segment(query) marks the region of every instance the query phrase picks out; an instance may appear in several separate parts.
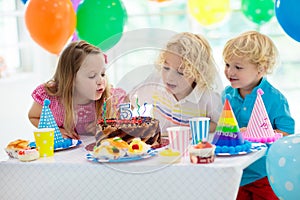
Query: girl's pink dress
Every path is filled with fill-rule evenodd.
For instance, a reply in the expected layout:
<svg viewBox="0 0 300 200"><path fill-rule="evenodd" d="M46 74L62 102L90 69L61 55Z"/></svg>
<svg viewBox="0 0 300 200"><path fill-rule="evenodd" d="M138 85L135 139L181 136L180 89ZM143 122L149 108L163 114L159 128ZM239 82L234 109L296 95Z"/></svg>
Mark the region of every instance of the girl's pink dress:
<svg viewBox="0 0 300 200"><path fill-rule="evenodd" d="M57 124L60 128L64 127L64 107L60 101L60 97L51 96L47 93L43 84L37 87L32 93L32 98L33 96L34 101L42 105L45 99L49 99L51 102L49 106L51 110L55 120ZM85 134L87 133L86 128L90 123L95 122L96 116L95 105L93 101L92 103L83 105L79 105L75 107L76 118L75 127L75 131L79 134ZM111 91L112 98L114 104L113 107L117 108L117 105L123 102L126 96L126 92L123 89L119 88L112 88Z"/></svg>

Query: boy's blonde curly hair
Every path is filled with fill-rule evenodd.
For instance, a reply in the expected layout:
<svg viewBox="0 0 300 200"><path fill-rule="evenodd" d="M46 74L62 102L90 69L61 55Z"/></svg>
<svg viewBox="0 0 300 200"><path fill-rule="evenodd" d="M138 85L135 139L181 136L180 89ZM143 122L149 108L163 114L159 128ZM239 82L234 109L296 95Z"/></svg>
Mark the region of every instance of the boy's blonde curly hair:
<svg viewBox="0 0 300 200"><path fill-rule="evenodd" d="M271 39L267 36L256 31L248 31L238 36L227 41L223 50L223 58L226 63L229 60L234 56L244 58L251 63L257 65L258 70L264 69L266 74L271 74L275 68L279 59L279 54L277 49L275 45Z"/></svg>
<svg viewBox="0 0 300 200"><path fill-rule="evenodd" d="M207 40L203 36L196 34L185 32L173 36L166 46L164 50L160 54L156 66L160 71L163 66L165 61L164 54L167 52L176 54L182 58L182 66L184 77L188 78L192 78L195 80L196 86L201 88L204 87L214 88L216 76L218 72L216 66L215 61L213 57L212 50Z"/></svg>

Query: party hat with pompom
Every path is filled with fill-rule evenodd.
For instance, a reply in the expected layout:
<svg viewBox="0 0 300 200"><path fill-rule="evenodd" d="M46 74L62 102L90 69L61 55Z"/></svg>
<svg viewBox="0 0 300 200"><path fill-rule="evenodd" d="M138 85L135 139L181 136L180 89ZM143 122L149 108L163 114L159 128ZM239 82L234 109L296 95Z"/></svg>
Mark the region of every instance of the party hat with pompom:
<svg viewBox="0 0 300 200"><path fill-rule="evenodd" d="M283 136L279 133L275 133L270 122L265 106L262 97L263 93L264 94L263 90L259 88L257 91L257 97L253 108L247 128L247 129L243 134L243 135L246 140L254 142L269 143L273 142Z"/></svg>
<svg viewBox="0 0 300 200"><path fill-rule="evenodd" d="M232 155L239 154L241 154L241 152L248 152L251 147L251 143L247 141L244 140L235 116L229 101L230 97L231 96L227 95L224 104L223 109L221 114L217 125L216 130L212 143L216 145L216 149L215 151L217 155L220 153Z"/></svg>
<svg viewBox="0 0 300 200"><path fill-rule="evenodd" d="M223 109L219 118L219 120L216 128L216 132L213 143L217 144L230 146L234 146L242 144L244 140L240 132L240 130L238 124L231 106L229 100L230 96L227 96L224 103Z"/></svg>
<svg viewBox="0 0 300 200"><path fill-rule="evenodd" d="M61 133L59 129L52 113L49 107L49 106L51 102L49 99L45 99L44 102L42 110L40 117L40 119L39 123L38 128L54 128L54 144L55 146L60 143L62 143L64 142L64 138L63 138Z"/></svg>

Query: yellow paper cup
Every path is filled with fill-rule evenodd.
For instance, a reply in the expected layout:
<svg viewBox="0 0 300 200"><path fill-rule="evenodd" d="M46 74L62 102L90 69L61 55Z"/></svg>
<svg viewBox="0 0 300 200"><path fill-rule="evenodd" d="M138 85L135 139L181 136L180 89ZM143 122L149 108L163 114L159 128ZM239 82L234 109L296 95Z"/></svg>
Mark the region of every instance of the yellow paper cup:
<svg viewBox="0 0 300 200"><path fill-rule="evenodd" d="M40 154L40 157L49 157L54 155L54 128L42 128L34 130L34 136L36 144L36 148L37 147Z"/></svg>

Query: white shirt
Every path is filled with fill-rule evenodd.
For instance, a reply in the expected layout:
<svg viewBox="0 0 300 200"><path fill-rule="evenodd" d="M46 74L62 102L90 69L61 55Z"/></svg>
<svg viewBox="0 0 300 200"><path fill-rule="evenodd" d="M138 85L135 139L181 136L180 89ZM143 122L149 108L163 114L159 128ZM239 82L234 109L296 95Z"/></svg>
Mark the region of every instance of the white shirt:
<svg viewBox="0 0 300 200"><path fill-rule="evenodd" d="M138 99L138 104L141 105L145 103L153 105L152 116L160 121L160 124L162 135L167 135L166 127L181 125L182 126L189 126L189 122L188 119L194 117L209 117L213 122L217 123L222 109L222 104L220 94L212 90L195 87L190 94L183 99L177 101L173 95L165 89L159 74L155 73L148 77L145 81L141 83L137 86L129 93L129 97L132 105L136 108L137 106L137 97ZM140 113L144 112L142 107Z"/></svg>

